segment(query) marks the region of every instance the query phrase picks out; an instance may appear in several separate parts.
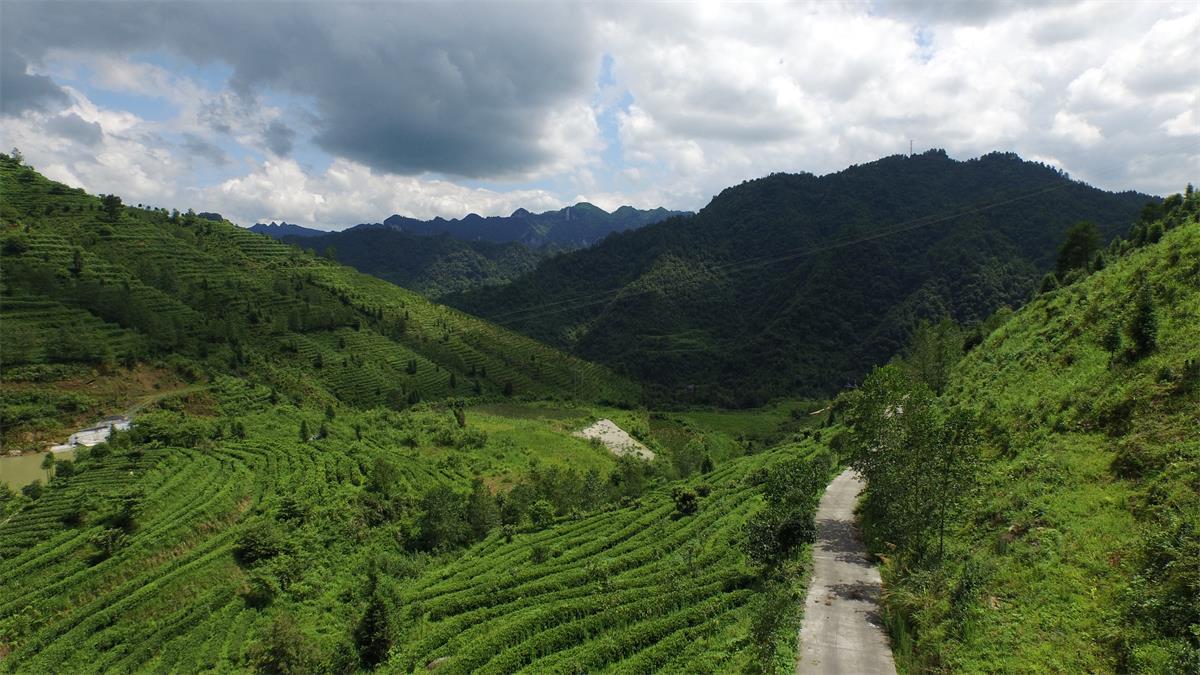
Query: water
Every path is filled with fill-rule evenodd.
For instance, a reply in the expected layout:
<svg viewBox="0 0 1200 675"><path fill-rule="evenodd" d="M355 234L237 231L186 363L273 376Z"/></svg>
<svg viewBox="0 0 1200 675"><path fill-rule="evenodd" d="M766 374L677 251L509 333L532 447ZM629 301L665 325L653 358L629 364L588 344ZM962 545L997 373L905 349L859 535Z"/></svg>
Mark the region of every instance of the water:
<svg viewBox="0 0 1200 675"><path fill-rule="evenodd" d="M41 480L44 485L47 481L47 471L42 468L43 457L50 452L42 452L15 456L4 455L0 457L0 481L13 490L17 490L37 480ZM75 458L75 450L66 450L55 454L56 460L68 460Z"/></svg>

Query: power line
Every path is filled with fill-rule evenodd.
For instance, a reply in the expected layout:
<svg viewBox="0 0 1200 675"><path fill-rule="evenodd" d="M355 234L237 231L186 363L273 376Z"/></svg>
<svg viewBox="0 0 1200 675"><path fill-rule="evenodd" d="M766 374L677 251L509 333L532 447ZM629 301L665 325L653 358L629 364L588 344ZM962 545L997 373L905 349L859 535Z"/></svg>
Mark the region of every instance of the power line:
<svg viewBox="0 0 1200 675"><path fill-rule="evenodd" d="M1065 177L1061 182L1001 200L977 205L947 215L918 217L863 235L847 234L832 238L816 246L800 247L767 255L752 257L706 267L707 271L734 274L853 245L857 245L976 214L1043 195L1080 184ZM663 291L662 287L631 290L623 285L608 290L547 302L500 313L486 318L494 323L506 326L536 318L606 303L619 297L628 298ZM1120 163L1115 162L1094 175L1105 175ZM1177 150L1185 150L1200 145L1199 141L1180 146ZM823 203L830 191L826 191L819 203Z"/></svg>
<svg viewBox="0 0 1200 675"><path fill-rule="evenodd" d="M902 222L871 234L857 236L852 234L836 237L819 245L792 249L779 253L742 259L722 264L707 266L708 271L735 274L844 247L856 245L937 224L1038 196L1075 184L1068 182L1004 200L981 205L939 217L926 216ZM630 290L624 286L608 290L540 304L487 317L491 321L504 325L511 325L516 322L604 303L619 296L626 298L661 291L661 287L639 290Z"/></svg>

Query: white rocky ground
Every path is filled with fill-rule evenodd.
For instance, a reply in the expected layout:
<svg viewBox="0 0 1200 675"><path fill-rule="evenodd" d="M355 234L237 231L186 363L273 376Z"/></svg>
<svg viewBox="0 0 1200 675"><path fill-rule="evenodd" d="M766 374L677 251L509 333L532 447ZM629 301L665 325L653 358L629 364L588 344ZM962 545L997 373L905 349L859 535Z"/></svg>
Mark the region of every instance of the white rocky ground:
<svg viewBox="0 0 1200 675"><path fill-rule="evenodd" d="M598 440L614 454L619 456L633 455L648 461L654 460L655 454L644 445L635 439L609 419L602 419L574 434L574 435L581 438Z"/></svg>

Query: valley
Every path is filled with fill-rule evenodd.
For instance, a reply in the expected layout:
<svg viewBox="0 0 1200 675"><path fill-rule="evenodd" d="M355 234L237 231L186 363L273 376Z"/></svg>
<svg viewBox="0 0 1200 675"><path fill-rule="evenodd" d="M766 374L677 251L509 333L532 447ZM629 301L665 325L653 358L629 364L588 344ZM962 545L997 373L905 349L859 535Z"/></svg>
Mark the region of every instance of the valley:
<svg viewBox="0 0 1200 675"><path fill-rule="evenodd" d="M1191 189L1165 199L1100 191L1014 157L993 155L962 163L930 153L882 160L827 177L776 175L729 189L699 213L643 226L578 251L540 259L494 288L446 292L455 309L406 288L221 220L127 204L52 181L8 154L0 158L2 403L4 491L0 492L0 670L7 672L175 671L348 672L793 672L838 630L820 611L862 622L848 648L869 639L900 672L1013 670L1038 662L1055 671L1180 671L1193 662L1196 613L1197 350L1200 199ZM41 452L98 419L129 414L133 425L45 464ZM831 562L880 573L882 587L840 588ZM868 551L850 547L858 518Z"/></svg>

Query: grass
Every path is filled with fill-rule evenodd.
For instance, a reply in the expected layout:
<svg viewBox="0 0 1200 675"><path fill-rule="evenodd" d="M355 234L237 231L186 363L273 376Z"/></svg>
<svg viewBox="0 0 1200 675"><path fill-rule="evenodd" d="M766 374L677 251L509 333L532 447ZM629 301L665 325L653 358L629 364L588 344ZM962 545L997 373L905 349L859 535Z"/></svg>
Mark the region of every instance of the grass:
<svg viewBox="0 0 1200 675"><path fill-rule="evenodd" d="M956 365L945 399L976 412L984 424L984 461L978 489L948 541L952 561L939 571L918 572L893 559L884 567L891 626L905 670L1024 672L1033 664L1048 672L1181 672L1200 666L1200 575L1195 572L1196 514L1200 512L1200 435L1195 424L1200 397L1194 365L1200 357L1200 227L1193 217L1166 232L1161 242L1133 250L1087 278L1036 298ZM1157 314L1156 345L1146 355L1133 355L1128 332L1138 292L1149 287Z"/></svg>

